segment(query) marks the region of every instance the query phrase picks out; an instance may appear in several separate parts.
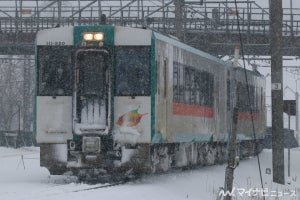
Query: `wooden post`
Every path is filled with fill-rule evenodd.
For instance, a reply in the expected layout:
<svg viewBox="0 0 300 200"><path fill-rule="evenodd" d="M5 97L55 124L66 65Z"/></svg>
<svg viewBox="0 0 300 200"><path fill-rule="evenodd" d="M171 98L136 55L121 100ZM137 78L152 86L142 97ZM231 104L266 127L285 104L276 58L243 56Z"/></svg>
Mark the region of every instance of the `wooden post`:
<svg viewBox="0 0 300 200"><path fill-rule="evenodd" d="M235 50L233 69L231 73L232 78L230 78L230 112L229 116L232 120L231 126L228 135L228 145L227 143L228 160L225 175L225 184L224 189L225 193L227 192L231 193L233 188L234 170L236 167L236 151L237 147L236 140L237 134L238 112L239 102L237 102L237 98L236 95L238 91L236 84L236 71L238 62L239 54L239 47L237 46L236 45ZM232 196L229 195L225 196L225 200L231 200L231 197Z"/></svg>
<svg viewBox="0 0 300 200"><path fill-rule="evenodd" d="M233 118L232 130L229 141L229 151L228 164L226 168L226 188L225 192L228 191L231 193L233 189L234 170L236 167L236 150L237 146L236 141L237 131L238 113L238 104L233 110L233 114L232 118ZM224 198L227 200L231 200L231 196L229 195L228 195Z"/></svg>

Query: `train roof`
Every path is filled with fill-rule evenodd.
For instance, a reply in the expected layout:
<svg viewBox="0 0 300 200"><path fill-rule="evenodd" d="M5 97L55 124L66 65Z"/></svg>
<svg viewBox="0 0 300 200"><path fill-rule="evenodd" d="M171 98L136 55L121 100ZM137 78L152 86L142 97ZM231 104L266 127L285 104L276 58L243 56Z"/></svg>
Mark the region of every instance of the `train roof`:
<svg viewBox="0 0 300 200"><path fill-rule="evenodd" d="M153 34L155 38L159 40L164 41L178 47L187 51L203 57L209 60L219 63L224 66L231 68L233 67L233 63L224 61L212 55L200 50L190 46L175 39L153 31ZM255 76L262 77L264 76L257 71L246 69L247 73L248 73ZM237 69L238 71L242 71L245 69L242 67L238 67Z"/></svg>
<svg viewBox="0 0 300 200"><path fill-rule="evenodd" d="M155 38L159 40L164 41L180 48L198 55L213 61L216 62L217 62L228 67L232 67L231 63L226 62L216 57L205 52L190 46L175 39L161 34L153 31L153 34Z"/></svg>

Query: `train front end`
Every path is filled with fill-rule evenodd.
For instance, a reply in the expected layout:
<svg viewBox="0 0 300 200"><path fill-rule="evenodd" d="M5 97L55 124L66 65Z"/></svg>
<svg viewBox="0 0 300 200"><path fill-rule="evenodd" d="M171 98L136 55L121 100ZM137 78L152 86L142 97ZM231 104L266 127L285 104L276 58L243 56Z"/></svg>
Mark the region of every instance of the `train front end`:
<svg viewBox="0 0 300 200"><path fill-rule="evenodd" d="M146 62L148 66L145 73L141 71L136 74L135 66L131 69L127 67L133 74L133 80L138 76L141 80L146 80L144 76L150 76L150 47L127 45L128 41L122 34L129 35L128 31L120 29L117 34L114 26L90 26L64 27L40 31L37 35L36 46L36 71L37 77L35 126L37 135L37 140L40 145L40 158L41 166L48 168L51 174L61 174L69 171L81 173L83 169L113 169L117 162L122 160L122 150L121 143L132 143L125 138L134 138L136 128L129 131L133 137L127 137L119 133L126 133L130 128L127 123L131 120L134 127L139 124L143 115L137 111L141 107L146 107L145 115L150 112L150 97L145 98L146 95L150 95L150 83L146 82L147 92L141 84L132 89L126 89L126 84L130 84L130 79L125 83L121 82L130 78L130 71L126 77L126 69L123 65L130 65L130 60L144 62L138 58L130 59L131 49L135 49L138 53L145 51ZM137 130L148 134L142 139L145 143L150 141L150 125L147 125L147 130ZM117 46L115 39L116 34L118 38L123 38L125 44ZM141 98L130 90L142 93ZM127 124L125 132L122 130L123 124ZM135 110L138 112L132 114L129 110ZM147 106L142 105L148 100ZM143 64L139 67L144 70ZM111 133L115 132L117 137ZM149 31L148 36L152 37ZM127 115L131 116L129 120Z"/></svg>

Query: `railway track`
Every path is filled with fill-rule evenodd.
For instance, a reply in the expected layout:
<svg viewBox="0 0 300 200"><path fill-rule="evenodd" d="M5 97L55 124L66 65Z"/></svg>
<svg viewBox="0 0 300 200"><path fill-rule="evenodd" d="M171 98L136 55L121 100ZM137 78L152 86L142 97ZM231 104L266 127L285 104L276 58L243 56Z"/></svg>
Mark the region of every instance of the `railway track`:
<svg viewBox="0 0 300 200"><path fill-rule="evenodd" d="M85 191L94 190L98 189L111 187L124 184L125 183L127 182L118 182L116 183L106 184L98 186L93 186L88 188L80 189L72 191L73 192L80 192Z"/></svg>

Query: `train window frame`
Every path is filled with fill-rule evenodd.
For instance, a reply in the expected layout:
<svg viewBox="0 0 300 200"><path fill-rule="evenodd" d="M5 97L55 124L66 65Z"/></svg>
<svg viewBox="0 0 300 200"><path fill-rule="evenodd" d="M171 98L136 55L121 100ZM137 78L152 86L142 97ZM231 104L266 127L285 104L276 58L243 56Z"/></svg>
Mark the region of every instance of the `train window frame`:
<svg viewBox="0 0 300 200"><path fill-rule="evenodd" d="M115 46L114 54L115 64L115 69L114 90L115 96L150 96L151 92L151 46ZM129 61L136 64L143 64L138 66L136 65L135 68L136 70L139 69L139 71L135 71L139 76L132 76L132 67L128 67L124 64L128 64ZM130 50L130 54L135 56L134 58L129 60L124 58L128 58L128 56L124 54L122 56L124 57L121 59L119 59L119 52L121 51L128 53ZM122 71L119 65L121 65L120 61L123 61L122 66L123 64ZM125 77L129 81L122 81ZM124 87L126 82L127 86L128 87ZM142 59L141 55L145 55ZM143 84L143 86L140 85Z"/></svg>
<svg viewBox="0 0 300 200"><path fill-rule="evenodd" d="M227 111L230 111L231 109L231 84L232 84L230 79L228 77L227 82L227 95L226 93L227 97Z"/></svg>
<svg viewBox="0 0 300 200"><path fill-rule="evenodd" d="M175 102L178 102L179 100L179 80L178 82L179 75L177 63L173 63L173 98Z"/></svg>
<svg viewBox="0 0 300 200"><path fill-rule="evenodd" d="M261 94L259 94L259 91L258 91L260 87L256 87L253 85L251 85L247 86L247 84L243 82L238 82L237 91L237 101L239 108L240 112L250 112L252 109L252 112L259 112L259 110L263 104L259 105L259 99L261 99ZM250 99L248 99L248 88L246 87L249 87L249 93Z"/></svg>
<svg viewBox="0 0 300 200"><path fill-rule="evenodd" d="M72 46L37 46L37 92L38 96L72 96L73 80L73 69L71 59L72 61ZM56 76L57 74L61 74L59 79ZM51 59L55 62L50 62Z"/></svg>
<svg viewBox="0 0 300 200"><path fill-rule="evenodd" d="M213 95L214 85L214 75L210 72L203 69L199 69L195 67L182 64L178 62L174 61L173 64L173 102L177 103L181 103L189 105L205 106L213 108L214 104L214 99ZM174 76L177 76L175 80ZM177 80L177 83L174 81Z"/></svg>
<svg viewBox="0 0 300 200"><path fill-rule="evenodd" d="M186 66L184 68L184 89L185 87L184 94L184 102L187 104L191 104L191 79L190 68Z"/></svg>
<svg viewBox="0 0 300 200"><path fill-rule="evenodd" d="M107 85L108 83L107 72L109 69L109 55L104 51L81 51L76 54L76 60L77 64L76 65L76 69L80 75L78 81L79 79L78 89L81 92L86 95L91 95L91 94L99 96L104 96L106 95ZM96 64L90 64L91 59L86 59L90 57L94 58L98 58L93 61L94 63L96 60ZM100 61L102 65L99 65ZM97 74L99 76L94 76ZM98 84L94 84L98 82Z"/></svg>

